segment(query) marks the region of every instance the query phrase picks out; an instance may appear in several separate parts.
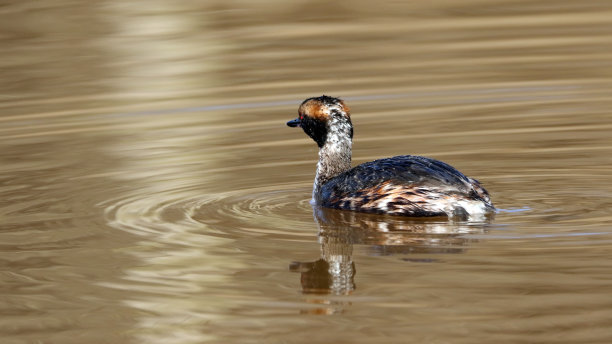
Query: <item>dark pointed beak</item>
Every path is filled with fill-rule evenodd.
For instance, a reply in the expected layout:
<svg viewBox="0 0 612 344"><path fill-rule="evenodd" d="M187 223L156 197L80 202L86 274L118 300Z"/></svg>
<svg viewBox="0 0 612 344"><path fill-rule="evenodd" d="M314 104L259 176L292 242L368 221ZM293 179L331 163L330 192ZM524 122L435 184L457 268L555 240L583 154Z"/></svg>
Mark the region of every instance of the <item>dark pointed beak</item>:
<svg viewBox="0 0 612 344"><path fill-rule="evenodd" d="M287 121L287 126L292 127L300 127L300 120L301 119L297 118L293 120L292 120L288 122Z"/></svg>

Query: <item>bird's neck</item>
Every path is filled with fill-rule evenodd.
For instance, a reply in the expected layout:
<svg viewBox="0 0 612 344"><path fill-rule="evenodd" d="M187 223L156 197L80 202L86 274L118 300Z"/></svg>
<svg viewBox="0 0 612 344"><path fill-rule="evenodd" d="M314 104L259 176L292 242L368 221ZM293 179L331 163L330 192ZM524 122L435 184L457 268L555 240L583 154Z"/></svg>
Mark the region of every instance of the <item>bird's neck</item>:
<svg viewBox="0 0 612 344"><path fill-rule="evenodd" d="M327 181L351 168L352 142L352 127L350 121L344 121L330 124L325 143L319 149L319 157L313 191L313 198L316 203L320 203L320 189Z"/></svg>

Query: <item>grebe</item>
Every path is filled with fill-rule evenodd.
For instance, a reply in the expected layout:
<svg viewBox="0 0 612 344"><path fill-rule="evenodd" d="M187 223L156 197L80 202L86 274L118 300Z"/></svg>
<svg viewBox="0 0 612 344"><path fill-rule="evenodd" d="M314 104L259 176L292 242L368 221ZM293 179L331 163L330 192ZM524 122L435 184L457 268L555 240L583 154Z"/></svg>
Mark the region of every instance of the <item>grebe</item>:
<svg viewBox="0 0 612 344"><path fill-rule="evenodd" d="M286 123L290 127L299 127L316 142L319 148L319 155L312 197L315 204L325 207L383 214L426 217L439 216L469 218L482 216L495 210L488 193L477 180L467 177L446 163L422 156L405 155L371 161L351 168L353 128L350 117L350 110L342 100L324 95L306 99L300 106L298 111L299 117Z"/></svg>

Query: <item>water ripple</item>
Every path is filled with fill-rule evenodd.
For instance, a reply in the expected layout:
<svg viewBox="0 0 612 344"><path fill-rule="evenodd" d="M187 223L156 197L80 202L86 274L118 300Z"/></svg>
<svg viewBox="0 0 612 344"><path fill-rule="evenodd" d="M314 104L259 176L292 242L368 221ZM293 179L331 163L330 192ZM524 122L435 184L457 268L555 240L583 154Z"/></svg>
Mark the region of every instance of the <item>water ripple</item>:
<svg viewBox="0 0 612 344"><path fill-rule="evenodd" d="M312 226L304 226L304 219L312 218L310 206L307 199L296 198L296 189L279 189L271 187L260 187L238 191L213 194L196 194L194 189L166 191L160 194L139 194L105 202L101 204L105 209L105 216L111 226L142 236L150 236L173 237L172 232L189 232L203 234L208 236L235 237L254 235L274 235L279 238L310 240L313 234ZM188 245L193 243L182 240L181 244Z"/></svg>

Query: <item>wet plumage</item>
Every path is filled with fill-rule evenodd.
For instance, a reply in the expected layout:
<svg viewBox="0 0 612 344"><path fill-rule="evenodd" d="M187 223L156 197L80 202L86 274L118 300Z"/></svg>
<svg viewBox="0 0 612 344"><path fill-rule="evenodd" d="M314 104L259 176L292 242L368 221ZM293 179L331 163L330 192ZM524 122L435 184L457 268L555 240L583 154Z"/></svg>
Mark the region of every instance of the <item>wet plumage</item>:
<svg viewBox="0 0 612 344"><path fill-rule="evenodd" d="M377 160L359 165L331 179L321 187L321 206L333 208L359 210L367 212L414 216L444 216L451 212L455 215L463 215L467 210L460 206L460 202L474 202L491 203L488 194L477 181L467 177L449 165L436 160L424 157L407 155Z"/></svg>
<svg viewBox="0 0 612 344"><path fill-rule="evenodd" d="M453 216L468 217L474 215L481 215L494 210L488 194L479 182L464 175L450 165L434 159L418 156L406 155L372 161L350 168L353 130L348 107L340 99L323 96L305 100L300 107L298 119L286 123L290 126L299 126L319 145L319 159L313 191L313 199L317 204L325 207L383 214L414 216Z"/></svg>

